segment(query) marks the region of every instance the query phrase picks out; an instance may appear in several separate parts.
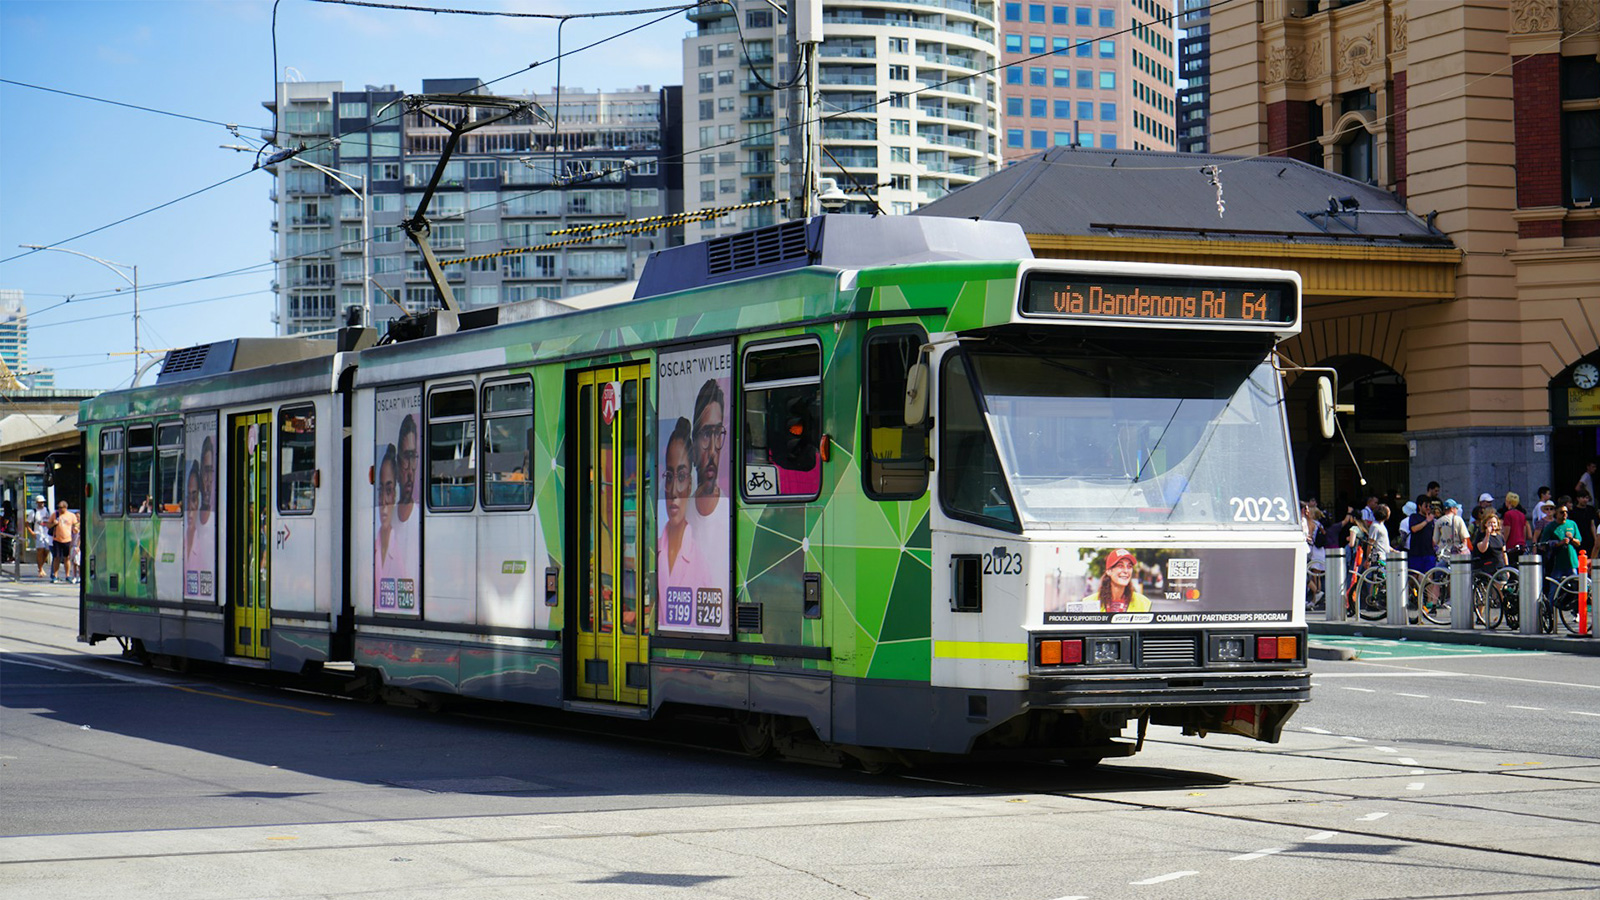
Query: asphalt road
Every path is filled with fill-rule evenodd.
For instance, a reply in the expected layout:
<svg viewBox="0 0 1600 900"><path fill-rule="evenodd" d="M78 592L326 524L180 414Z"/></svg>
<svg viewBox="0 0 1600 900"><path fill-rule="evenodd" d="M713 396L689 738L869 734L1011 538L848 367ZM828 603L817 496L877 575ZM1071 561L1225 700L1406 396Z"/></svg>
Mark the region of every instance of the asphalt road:
<svg viewBox="0 0 1600 900"><path fill-rule="evenodd" d="M111 658L114 648L77 646L70 589L0 586L0 896L24 898L608 898L1123 898L1596 897L1600 886L1600 659L1523 653L1462 657L1374 643L1356 661L1316 661L1315 695L1277 746L1153 727L1143 754L1086 771L1050 765L948 765L889 776L762 760L671 743L657 731L617 725L601 734L593 721L479 705L440 715L137 667Z"/></svg>

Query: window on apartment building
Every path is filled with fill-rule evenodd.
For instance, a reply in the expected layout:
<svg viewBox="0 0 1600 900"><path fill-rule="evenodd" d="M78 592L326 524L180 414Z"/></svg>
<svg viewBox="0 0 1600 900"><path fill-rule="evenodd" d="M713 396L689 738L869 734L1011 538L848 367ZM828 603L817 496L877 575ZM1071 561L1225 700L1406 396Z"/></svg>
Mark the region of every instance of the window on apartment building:
<svg viewBox="0 0 1600 900"><path fill-rule="evenodd" d="M1107 90L1116 90L1116 73L1113 71L1103 71L1099 73L1099 88Z"/></svg>
<svg viewBox="0 0 1600 900"><path fill-rule="evenodd" d="M1029 45L1028 49L1030 54L1043 54L1046 49L1046 40L1045 36L1039 35L1031 35L1029 38Z"/></svg>
<svg viewBox="0 0 1600 900"><path fill-rule="evenodd" d="M890 187L897 190L911 190L911 176L904 174L891 175L890 182Z"/></svg>
<svg viewBox="0 0 1600 900"><path fill-rule="evenodd" d="M1070 51L1073 42L1068 38L1064 37L1053 37L1051 40L1051 47L1053 55L1067 55Z"/></svg>
<svg viewBox="0 0 1600 900"><path fill-rule="evenodd" d="M890 131L891 135L909 135L911 132L911 125L910 120L900 119L890 119Z"/></svg>
<svg viewBox="0 0 1600 900"><path fill-rule="evenodd" d="M1072 119L1072 102L1068 100L1058 100L1054 100L1054 117L1060 119Z"/></svg>
<svg viewBox="0 0 1600 900"><path fill-rule="evenodd" d="M700 182L700 201L706 203L713 203L716 199L716 182L713 180L704 180Z"/></svg>
<svg viewBox="0 0 1600 900"><path fill-rule="evenodd" d="M716 74L716 81L718 85L730 85L734 84L735 76L735 70L729 69L718 70Z"/></svg>
<svg viewBox="0 0 1600 900"><path fill-rule="evenodd" d="M910 67L906 65L897 64L888 66L888 78L891 80L910 80Z"/></svg>
<svg viewBox="0 0 1600 900"><path fill-rule="evenodd" d="M1030 3L1028 9L1030 23L1041 23L1045 23L1046 5L1042 3Z"/></svg>
<svg viewBox="0 0 1600 900"><path fill-rule="evenodd" d="M718 58L732 58L735 54L734 44L732 42L718 43L716 49L716 54Z"/></svg>
<svg viewBox="0 0 1600 900"><path fill-rule="evenodd" d="M711 99L703 99L698 102L699 120L709 120L714 118L714 101Z"/></svg>
<svg viewBox="0 0 1600 900"><path fill-rule="evenodd" d="M736 98L729 96L726 96L717 98L717 108L719 112L730 112L734 110L736 105Z"/></svg>
<svg viewBox="0 0 1600 900"><path fill-rule="evenodd" d="M1101 136L1100 148L1104 149L1117 149L1117 136L1113 133L1106 133Z"/></svg>
<svg viewBox="0 0 1600 900"><path fill-rule="evenodd" d="M1100 114L1101 121L1117 121L1117 104L1114 102L1103 102L1099 104Z"/></svg>
<svg viewBox="0 0 1600 900"><path fill-rule="evenodd" d="M707 72L698 74L698 90L702 93L710 93L714 91L715 85L715 79L712 73Z"/></svg>
<svg viewBox="0 0 1600 900"><path fill-rule="evenodd" d="M1062 25L1068 24L1069 17L1068 14L1068 7L1059 5L1052 7L1052 20L1053 24Z"/></svg>
<svg viewBox="0 0 1600 900"><path fill-rule="evenodd" d="M700 46L697 50L697 64L702 67L709 66L714 64L714 48L710 45Z"/></svg>
<svg viewBox="0 0 1600 900"><path fill-rule="evenodd" d="M1095 133L1084 132L1080 134L1080 145L1086 148L1093 148L1096 146Z"/></svg>
<svg viewBox="0 0 1600 900"><path fill-rule="evenodd" d="M1006 52L1018 53L1022 52L1022 36L1017 34L1007 34L1005 37L1005 48Z"/></svg>
<svg viewBox="0 0 1600 900"><path fill-rule="evenodd" d="M1046 79L1046 67L1029 67L1029 84L1036 86L1045 86L1047 82Z"/></svg>
<svg viewBox="0 0 1600 900"><path fill-rule="evenodd" d="M890 147L890 163L907 163L911 162L911 153L910 148L904 147Z"/></svg>
<svg viewBox="0 0 1600 900"><path fill-rule="evenodd" d="M1094 41L1085 39L1079 41L1074 44L1075 56L1083 58L1092 57L1094 50Z"/></svg>
<svg viewBox="0 0 1600 900"><path fill-rule="evenodd" d="M1007 147L1022 148L1024 145L1024 133L1022 129L1007 129Z"/></svg>
<svg viewBox="0 0 1600 900"><path fill-rule="evenodd" d="M1079 6L1075 8L1075 24L1079 26L1090 26L1092 23L1092 8L1084 6Z"/></svg>
<svg viewBox="0 0 1600 900"><path fill-rule="evenodd" d="M906 53L910 52L910 42L908 38L900 37L891 37L887 39L887 51L895 53Z"/></svg>
<svg viewBox="0 0 1600 900"><path fill-rule="evenodd" d="M1018 117L1023 115L1024 99L1020 97L1008 97L1006 100L1006 115L1014 117Z"/></svg>
<svg viewBox="0 0 1600 900"><path fill-rule="evenodd" d="M1029 102L1030 110L1030 117L1037 118L1046 118L1048 109L1047 98L1031 98Z"/></svg>
<svg viewBox="0 0 1600 900"><path fill-rule="evenodd" d="M1048 132L1044 130L1033 130L1029 132L1030 142L1031 149L1046 149L1048 146Z"/></svg>
<svg viewBox="0 0 1600 900"><path fill-rule="evenodd" d="M1091 89L1093 86L1093 78L1094 74L1092 70L1085 69L1081 69L1076 71L1076 87L1080 89Z"/></svg>
<svg viewBox="0 0 1600 900"><path fill-rule="evenodd" d="M1004 6L1005 21L1020 21L1022 4L1018 2L1007 2Z"/></svg>
<svg viewBox="0 0 1600 900"><path fill-rule="evenodd" d="M1094 103L1091 101L1077 101L1077 118L1083 120L1094 120Z"/></svg>
<svg viewBox="0 0 1600 900"><path fill-rule="evenodd" d="M1100 58L1107 59L1114 59L1116 55L1115 40L1100 40L1098 43L1098 50Z"/></svg>
<svg viewBox="0 0 1600 900"><path fill-rule="evenodd" d="M1006 68L1006 84L1011 85L1019 85L1023 83L1023 73L1020 66L1012 65Z"/></svg>
<svg viewBox="0 0 1600 900"><path fill-rule="evenodd" d="M1098 12L1098 23L1101 28L1111 28L1115 27L1115 11L1111 9L1100 9Z"/></svg>
<svg viewBox="0 0 1600 900"><path fill-rule="evenodd" d="M773 20L771 9L757 9L747 11L746 16L746 26L752 28L771 28Z"/></svg>
<svg viewBox="0 0 1600 900"><path fill-rule="evenodd" d="M1069 88L1071 85L1071 69L1052 69L1052 86L1060 88Z"/></svg>

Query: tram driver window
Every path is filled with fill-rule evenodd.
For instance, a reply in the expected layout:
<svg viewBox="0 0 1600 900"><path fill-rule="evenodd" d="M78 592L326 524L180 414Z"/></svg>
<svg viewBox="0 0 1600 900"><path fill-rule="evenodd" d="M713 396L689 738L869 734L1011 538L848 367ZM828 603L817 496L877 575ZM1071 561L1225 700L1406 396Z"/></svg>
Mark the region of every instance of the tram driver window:
<svg viewBox="0 0 1600 900"><path fill-rule="evenodd" d="M129 427L127 434L126 510L132 516L148 516L153 513L155 500L151 488L151 478L154 461L154 427L149 425Z"/></svg>
<svg viewBox="0 0 1600 900"><path fill-rule="evenodd" d="M100 511L103 516L113 517L122 515L123 494L122 489L122 475L124 434L121 428L102 430L100 438L100 482L98 486L100 493Z"/></svg>
<svg viewBox="0 0 1600 900"><path fill-rule="evenodd" d="M905 394L908 371L916 362L926 335L919 327L891 326L870 331L865 346L864 408L863 423L866 466L863 470L867 495L877 499L914 499L926 492L928 480L928 430L926 424L908 428L905 419Z"/></svg>
<svg viewBox="0 0 1600 900"><path fill-rule="evenodd" d="M513 381L488 384L483 387L483 405L484 475L482 502L485 509L531 509L533 494L530 465L531 434L533 429L531 380L524 378Z"/></svg>
<svg viewBox="0 0 1600 900"><path fill-rule="evenodd" d="M1018 530L1018 518L995 446L990 434L966 358L957 352L947 355L941 383L939 488L943 507L951 516L1010 530Z"/></svg>
<svg viewBox="0 0 1600 900"><path fill-rule="evenodd" d="M815 499L821 492L821 346L813 339L757 345L746 350L743 367L744 381L743 463L741 481L745 498L754 501Z"/></svg>
<svg viewBox="0 0 1600 900"><path fill-rule="evenodd" d="M428 448L429 509L433 511L469 511L475 506L476 474L476 445L475 389L470 385L436 390L429 395Z"/></svg>
<svg viewBox="0 0 1600 900"><path fill-rule="evenodd" d="M314 406L308 404L303 406L285 407L280 410L278 421L278 509L286 513L306 513L314 511L316 461L315 457L316 417Z"/></svg>

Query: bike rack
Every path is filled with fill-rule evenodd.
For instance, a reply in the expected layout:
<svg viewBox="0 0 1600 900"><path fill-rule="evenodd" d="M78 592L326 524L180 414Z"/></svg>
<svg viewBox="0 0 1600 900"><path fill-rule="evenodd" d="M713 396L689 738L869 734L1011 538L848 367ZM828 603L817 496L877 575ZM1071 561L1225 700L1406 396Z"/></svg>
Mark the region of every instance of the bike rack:
<svg viewBox="0 0 1600 900"><path fill-rule="evenodd" d="M1326 622L1341 623L1347 621L1346 612L1346 588L1348 584L1348 576L1345 551L1342 547L1327 550L1325 564L1324 587L1324 616Z"/></svg>
<svg viewBox="0 0 1600 900"><path fill-rule="evenodd" d="M1536 635L1541 633L1538 618L1538 610L1544 584L1542 558L1538 553L1528 553L1520 557L1518 561L1519 575L1518 608L1519 622L1518 634Z"/></svg>
<svg viewBox="0 0 1600 900"><path fill-rule="evenodd" d="M1396 626L1408 625L1407 592L1409 571L1407 565L1407 551L1399 549L1390 551L1385 560L1385 573L1387 600L1387 617L1386 624Z"/></svg>
<svg viewBox="0 0 1600 900"><path fill-rule="evenodd" d="M1471 556L1467 554L1447 555L1450 573L1451 629L1469 631L1473 629L1474 599L1472 585Z"/></svg>

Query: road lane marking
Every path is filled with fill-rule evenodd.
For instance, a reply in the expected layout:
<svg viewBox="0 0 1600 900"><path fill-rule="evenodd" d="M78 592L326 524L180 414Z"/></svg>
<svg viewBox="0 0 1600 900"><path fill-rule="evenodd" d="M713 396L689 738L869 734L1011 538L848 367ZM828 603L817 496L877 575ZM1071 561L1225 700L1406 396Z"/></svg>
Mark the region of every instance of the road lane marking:
<svg viewBox="0 0 1600 900"><path fill-rule="evenodd" d="M1574 711L1567 711L1574 715L1596 717L1600 717L1600 713L1581 711Z"/></svg>
<svg viewBox="0 0 1600 900"><path fill-rule="evenodd" d="M1305 841L1310 841L1314 842L1327 840L1338 835L1338 832L1330 831L1324 831L1312 834L1303 839Z"/></svg>
<svg viewBox="0 0 1600 900"><path fill-rule="evenodd" d="M1283 848L1269 848L1235 856L1230 858L1230 861L1247 861L1261 858L1278 853L1283 852Z"/></svg>
<svg viewBox="0 0 1600 900"><path fill-rule="evenodd" d="M1374 812L1358 817L1358 821L1375 821L1387 816L1390 813L1384 812Z"/></svg>
<svg viewBox="0 0 1600 900"><path fill-rule="evenodd" d="M1385 753L1398 753L1398 749L1387 747L1375 746L1373 749L1378 752Z"/></svg>
<svg viewBox="0 0 1600 900"><path fill-rule="evenodd" d="M1324 729L1308 726L1304 726L1303 730L1307 732L1323 735L1331 734L1332 732Z"/></svg>
<svg viewBox="0 0 1600 900"><path fill-rule="evenodd" d="M1346 736L1341 736L1342 739L1354 742L1362 743L1366 743L1367 739L1361 737L1345 735Z"/></svg>
<svg viewBox="0 0 1600 900"><path fill-rule="evenodd" d="M1410 791L1419 791L1425 789L1426 786L1424 782L1411 782L1405 788Z"/></svg>
<svg viewBox="0 0 1600 900"><path fill-rule="evenodd" d="M173 685L172 689L194 694L261 706L314 715L328 717L335 716L332 712L310 709L234 696L213 692Z"/></svg>
<svg viewBox="0 0 1600 900"><path fill-rule="evenodd" d="M1358 692L1375 693L1376 691L1372 689L1353 687L1343 687L1344 690Z"/></svg>
<svg viewBox="0 0 1600 900"><path fill-rule="evenodd" d="M1326 678L1392 678L1415 677L1467 677L1465 673L1446 672L1429 670L1402 670L1404 671L1350 672L1318 672L1314 677L1319 680Z"/></svg>
<svg viewBox="0 0 1600 900"><path fill-rule="evenodd" d="M1412 693L1396 692L1396 696L1421 699L1428 699L1429 695L1416 694Z"/></svg>
<svg viewBox="0 0 1600 900"><path fill-rule="evenodd" d="M1399 764L1409 766L1414 766L1421 765L1415 760L1408 757L1400 757L1395 760Z"/></svg>
<svg viewBox="0 0 1600 900"><path fill-rule="evenodd" d="M1462 703L1476 705L1484 705L1486 701L1468 699L1458 698L1447 698L1452 702Z"/></svg>
<svg viewBox="0 0 1600 900"><path fill-rule="evenodd" d="M1152 885L1198 874L1198 871L1186 870L1166 874L1139 881L1130 882L1131 885Z"/></svg>
<svg viewBox="0 0 1600 900"><path fill-rule="evenodd" d="M1546 711L1547 708L1527 706L1512 705L1507 708L1532 711Z"/></svg>

